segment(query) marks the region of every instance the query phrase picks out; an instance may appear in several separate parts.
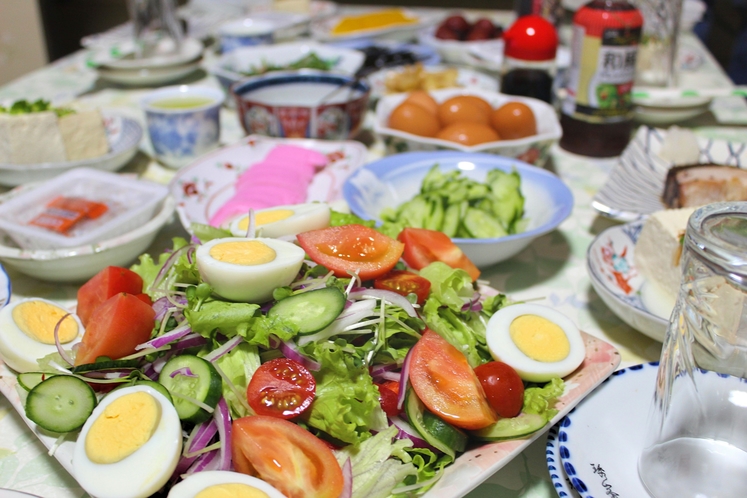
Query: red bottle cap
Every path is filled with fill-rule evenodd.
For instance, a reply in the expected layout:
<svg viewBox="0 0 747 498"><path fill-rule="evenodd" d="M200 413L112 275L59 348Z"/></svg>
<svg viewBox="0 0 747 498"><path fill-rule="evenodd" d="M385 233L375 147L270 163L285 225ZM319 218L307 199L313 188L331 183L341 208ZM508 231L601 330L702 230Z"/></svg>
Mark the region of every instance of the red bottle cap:
<svg viewBox="0 0 747 498"><path fill-rule="evenodd" d="M503 33L504 44L504 55L516 59L538 61L550 60L555 58L558 44L558 36L554 25L539 15L527 15L518 18L510 28Z"/></svg>

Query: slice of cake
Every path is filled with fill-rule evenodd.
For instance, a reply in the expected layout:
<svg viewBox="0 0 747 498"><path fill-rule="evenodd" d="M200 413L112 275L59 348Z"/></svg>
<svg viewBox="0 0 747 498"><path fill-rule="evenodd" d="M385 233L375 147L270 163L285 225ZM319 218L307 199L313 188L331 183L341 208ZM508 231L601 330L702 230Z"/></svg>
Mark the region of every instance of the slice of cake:
<svg viewBox="0 0 747 498"><path fill-rule="evenodd" d="M695 208L676 209L659 211L650 215L646 220L635 247L634 260L637 270L649 281L655 283L672 298L676 298L679 290L681 278L680 258L682 251L682 242L690 215L694 212Z"/></svg>
<svg viewBox="0 0 747 498"><path fill-rule="evenodd" d="M58 119L58 125L65 148L67 160L72 161L82 160L102 156L108 152L109 145L101 115L97 109L89 111L81 111L65 115Z"/></svg>

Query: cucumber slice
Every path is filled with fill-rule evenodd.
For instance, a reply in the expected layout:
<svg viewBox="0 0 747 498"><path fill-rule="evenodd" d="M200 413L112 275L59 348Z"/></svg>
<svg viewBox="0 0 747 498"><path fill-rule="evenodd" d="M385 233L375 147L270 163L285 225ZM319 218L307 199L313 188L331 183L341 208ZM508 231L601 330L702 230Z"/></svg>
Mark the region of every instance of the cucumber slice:
<svg viewBox="0 0 747 498"><path fill-rule="evenodd" d="M463 221L465 227L474 238L491 238L502 237L509 234L498 220L492 217L484 211L474 208L469 208Z"/></svg>
<svg viewBox="0 0 747 498"><path fill-rule="evenodd" d="M128 368L137 368L139 365L139 360L135 359L129 360L125 360L97 359L97 362L75 366L72 370L72 372L77 374L91 371L123 369Z"/></svg>
<svg viewBox="0 0 747 498"><path fill-rule="evenodd" d="M532 414L522 413L516 417L500 419L495 423L485 428L475 431L471 431L470 435L477 439L490 441L521 437L532 433L540 429L546 425L545 418L537 414Z"/></svg>
<svg viewBox="0 0 747 498"><path fill-rule="evenodd" d="M197 424L211 418L211 413L190 400L195 400L211 408L215 408L222 394L222 380L214 366L208 361L194 355L182 355L171 358L164 366L158 380L168 391L178 414L181 420Z"/></svg>
<svg viewBox="0 0 747 498"><path fill-rule="evenodd" d="M345 295L335 287L324 288L297 294L278 301L268 312L268 317L280 317L295 324L298 328L300 335L307 335L323 329L333 322L340 314L344 308L346 300Z"/></svg>
<svg viewBox="0 0 747 498"><path fill-rule="evenodd" d="M43 381L56 374L51 373L37 372L24 372L26 373L21 373L17 376L17 380L19 384L24 390L29 391L34 387Z"/></svg>
<svg viewBox="0 0 747 498"><path fill-rule="evenodd" d="M410 423L418 432L430 445L455 459L456 452L463 452L466 448L468 437L464 432L448 423L429 411L417 396L412 388L409 388L406 394L405 405L405 412Z"/></svg>
<svg viewBox="0 0 747 498"><path fill-rule="evenodd" d="M67 433L78 429L83 426L97 404L97 398L92 388L84 381L75 377L66 375L55 375L41 382L31 389L27 397L25 407L26 416L42 428L57 433Z"/></svg>

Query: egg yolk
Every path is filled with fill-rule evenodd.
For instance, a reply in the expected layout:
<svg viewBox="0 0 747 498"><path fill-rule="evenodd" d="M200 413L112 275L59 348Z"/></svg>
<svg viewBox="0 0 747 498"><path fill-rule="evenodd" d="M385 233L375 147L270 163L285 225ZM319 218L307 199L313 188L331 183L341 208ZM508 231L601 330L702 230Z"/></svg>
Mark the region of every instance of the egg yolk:
<svg viewBox="0 0 747 498"><path fill-rule="evenodd" d="M35 341L45 344L55 344L54 331L57 324L68 312L61 308L42 301L27 301L15 306L12 312L12 318L21 331ZM61 343L68 343L78 336L78 323L71 317L67 317L60 325L58 332L58 338Z"/></svg>
<svg viewBox="0 0 747 498"><path fill-rule="evenodd" d="M509 327L509 333L513 342L522 353L534 360L547 363L561 361L570 354L570 343L562 328L553 322L543 317L535 315L522 315L513 320Z"/></svg>
<svg viewBox="0 0 747 498"><path fill-rule="evenodd" d="M111 402L91 426L85 441L85 450L88 457L92 462L100 464L109 464L119 462L136 451L150 439L159 423L161 414L160 405L154 397L144 391L140 391L122 396Z"/></svg>
<svg viewBox="0 0 747 498"><path fill-rule="evenodd" d="M226 483L210 486L205 488L195 495L195 498L269 498L266 493L252 486L241 483Z"/></svg>
<svg viewBox="0 0 747 498"><path fill-rule="evenodd" d="M239 265L250 266L265 264L274 261L276 257L276 252L271 248L262 242L255 240L248 240L244 241L234 241L217 244L210 249L209 253L212 258L218 261Z"/></svg>
<svg viewBox="0 0 747 498"><path fill-rule="evenodd" d="M287 209L279 209L275 210L272 210L255 213L255 226L260 226L284 220L289 218L294 215L294 211ZM248 230L249 222L249 217L245 217L239 221L238 226L239 230Z"/></svg>

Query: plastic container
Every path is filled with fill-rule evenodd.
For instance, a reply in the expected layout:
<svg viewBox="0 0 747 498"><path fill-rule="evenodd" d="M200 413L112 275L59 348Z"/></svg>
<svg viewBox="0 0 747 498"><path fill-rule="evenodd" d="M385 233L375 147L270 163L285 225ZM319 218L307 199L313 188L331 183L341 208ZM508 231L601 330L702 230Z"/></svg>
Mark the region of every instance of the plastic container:
<svg viewBox="0 0 747 498"><path fill-rule="evenodd" d="M6 232L21 249L52 249L64 247L77 247L95 243L132 230L145 223L153 217L156 209L169 193L166 186L95 169L79 168L67 172L23 193L0 205L0 229Z"/></svg>

